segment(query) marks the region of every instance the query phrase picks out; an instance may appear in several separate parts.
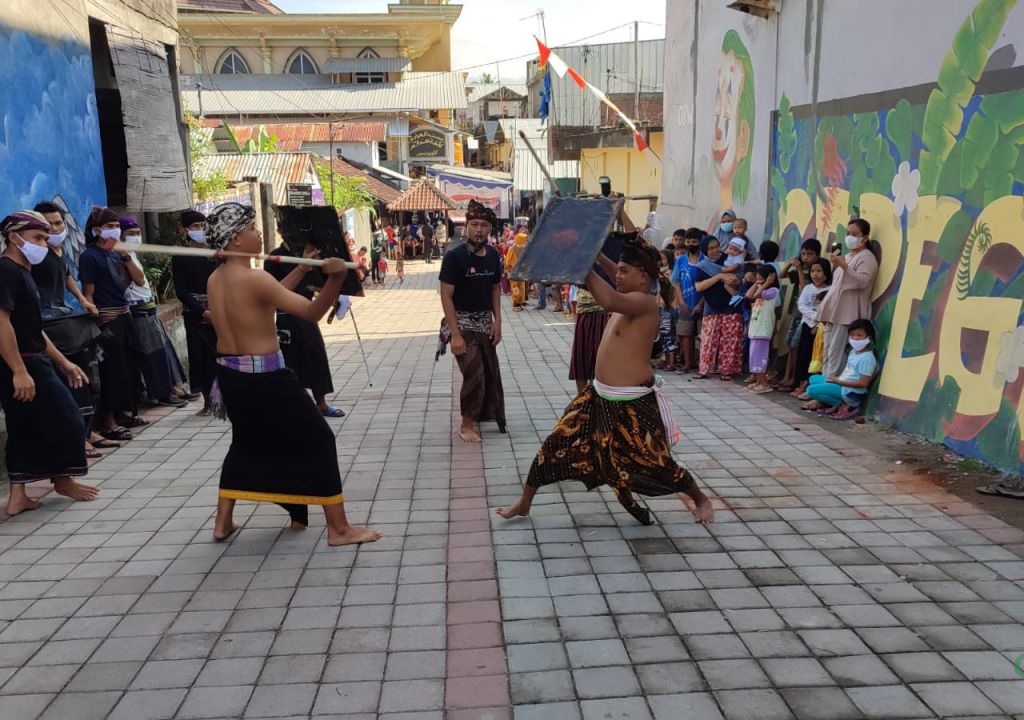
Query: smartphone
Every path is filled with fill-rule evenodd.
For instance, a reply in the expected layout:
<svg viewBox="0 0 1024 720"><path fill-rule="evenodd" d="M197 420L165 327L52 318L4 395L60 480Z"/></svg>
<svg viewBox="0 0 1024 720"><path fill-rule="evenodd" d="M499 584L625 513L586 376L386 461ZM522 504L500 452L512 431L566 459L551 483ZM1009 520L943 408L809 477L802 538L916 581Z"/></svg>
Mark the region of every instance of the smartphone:
<svg viewBox="0 0 1024 720"><path fill-rule="evenodd" d="M602 176L599 178L599 182L601 189L601 194L606 197L610 196L611 192L611 179L607 176Z"/></svg>
<svg viewBox="0 0 1024 720"><path fill-rule="evenodd" d="M830 251L832 255L837 255L842 254L842 247L839 243L835 243L831 246Z"/></svg>

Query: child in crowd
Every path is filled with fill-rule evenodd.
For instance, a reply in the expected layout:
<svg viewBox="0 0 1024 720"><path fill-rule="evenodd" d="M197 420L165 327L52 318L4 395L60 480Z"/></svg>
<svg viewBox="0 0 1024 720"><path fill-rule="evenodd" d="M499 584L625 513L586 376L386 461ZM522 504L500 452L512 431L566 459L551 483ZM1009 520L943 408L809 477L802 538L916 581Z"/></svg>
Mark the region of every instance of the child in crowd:
<svg viewBox="0 0 1024 720"><path fill-rule="evenodd" d="M368 251L366 245L359 248L356 261L358 265L358 275L360 282L364 282L369 273L369 268L367 255Z"/></svg>
<svg viewBox="0 0 1024 720"><path fill-rule="evenodd" d="M658 336L654 346L653 357L662 356L658 364L668 372L675 372L675 360L679 347L676 338L675 326L677 301L675 288L670 281L671 273L675 260L673 251L667 249L660 251L659 272L663 282L659 282L658 293L658 303L660 316Z"/></svg>
<svg viewBox="0 0 1024 720"><path fill-rule="evenodd" d="M727 273L732 273L738 276L742 276L744 269L747 244L745 240L741 238L733 237L724 248L726 257L720 272ZM743 297L739 288L729 285L725 285L726 291L733 297L729 304L736 305L742 301Z"/></svg>
<svg viewBox="0 0 1024 720"><path fill-rule="evenodd" d="M767 264L758 266L756 273L757 279L745 296L752 304L751 315L748 327L749 349L749 370L755 376L755 381L749 389L756 394L765 394L774 390L768 382L767 373L770 348L776 322L776 310L779 300L779 293L776 274L774 268Z"/></svg>
<svg viewBox="0 0 1024 720"><path fill-rule="evenodd" d="M787 392L794 391L801 381L796 376L796 370L801 333L804 322L799 306L799 297L811 283L809 273L820 255L821 246L819 241L813 238L804 241L798 257L781 264L780 278L787 277L794 289L789 304L790 312L795 306L784 343L789 349L785 374L777 389ZM794 396L802 395L802 391L790 393Z"/></svg>
<svg viewBox="0 0 1024 720"><path fill-rule="evenodd" d="M850 419L858 414L869 387L878 370L878 363L873 351L875 339L875 331L873 325L869 320L859 319L850 324L848 332L848 339L850 350L845 368L840 376L826 378L821 375L814 375L809 380L808 393L813 400L830 407L819 410L820 414L827 415L837 420Z"/></svg>
<svg viewBox="0 0 1024 720"><path fill-rule="evenodd" d="M386 275L388 271L389 267L388 261L386 256L382 254L378 260L377 264L378 284L382 286L385 284Z"/></svg>
<svg viewBox="0 0 1024 720"><path fill-rule="evenodd" d="M404 283L404 278L405 274L404 267L404 256L400 254L396 262L396 272L399 279L400 285Z"/></svg>
<svg viewBox="0 0 1024 720"><path fill-rule="evenodd" d="M579 288L575 285L571 285L569 289L567 317L575 317L577 311L578 295Z"/></svg>
<svg viewBox="0 0 1024 720"><path fill-rule="evenodd" d="M777 276L780 274L780 266L778 259L780 252L780 247L776 242L769 240L764 240L758 248L758 261L764 264L768 264L772 266Z"/></svg>
<svg viewBox="0 0 1024 720"><path fill-rule="evenodd" d="M810 266L810 281L801 291L798 303L800 326L799 342L795 353L796 359L794 371L794 378L797 386L790 394L808 401L810 396L804 396L811 373L810 368L816 334L825 332L819 326L817 319L817 308L832 283L832 271L830 263L822 258L817 258ZM820 372L820 366L816 371Z"/></svg>

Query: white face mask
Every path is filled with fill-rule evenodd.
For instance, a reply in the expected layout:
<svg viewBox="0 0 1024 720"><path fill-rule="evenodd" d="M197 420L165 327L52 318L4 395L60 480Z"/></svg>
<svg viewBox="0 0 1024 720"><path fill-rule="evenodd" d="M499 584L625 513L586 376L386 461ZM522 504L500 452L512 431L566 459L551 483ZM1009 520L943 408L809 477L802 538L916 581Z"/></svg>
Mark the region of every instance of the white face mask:
<svg viewBox="0 0 1024 720"><path fill-rule="evenodd" d="M34 266L40 264L45 258L49 251L48 246L41 246L26 242L20 235L17 236L21 243L18 247L29 263Z"/></svg>
<svg viewBox="0 0 1024 720"><path fill-rule="evenodd" d="M131 234L124 236L124 240L125 244L138 245L142 243L142 238L141 234Z"/></svg>
<svg viewBox="0 0 1024 720"><path fill-rule="evenodd" d="M870 339L853 339L849 339L849 343L851 347L854 351L859 352L863 351L868 345L871 342Z"/></svg>
<svg viewBox="0 0 1024 720"><path fill-rule="evenodd" d="M188 236L193 242L201 244L206 244L206 238L204 230L190 230L186 232Z"/></svg>
<svg viewBox="0 0 1024 720"><path fill-rule="evenodd" d="M846 246L851 250L856 250L862 247L864 243L864 238L860 237L856 237L851 235L847 235L845 239Z"/></svg>
<svg viewBox="0 0 1024 720"><path fill-rule="evenodd" d="M50 234L47 241L50 246L55 247L60 247L63 243L67 236L67 228L58 234Z"/></svg>
<svg viewBox="0 0 1024 720"><path fill-rule="evenodd" d="M103 239L108 240L112 239L116 241L120 239L121 233L121 228L108 228L100 230L99 236Z"/></svg>

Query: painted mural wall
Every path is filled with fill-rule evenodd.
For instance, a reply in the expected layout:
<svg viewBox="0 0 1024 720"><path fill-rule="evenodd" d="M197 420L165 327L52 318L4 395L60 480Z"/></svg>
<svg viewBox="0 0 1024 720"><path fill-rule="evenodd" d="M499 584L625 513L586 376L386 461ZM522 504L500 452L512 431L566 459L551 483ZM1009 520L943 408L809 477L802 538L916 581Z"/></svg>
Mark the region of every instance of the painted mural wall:
<svg viewBox="0 0 1024 720"><path fill-rule="evenodd" d="M765 234L780 240L785 258L794 255L802 238L817 237L824 243L842 239L851 214L869 219L882 257L873 296L883 370L872 392L869 413L905 431L919 434L1015 474L1024 471L1024 399L1024 69L1011 61L992 63L997 52L1008 55L999 43L1016 0L982 0L969 3L955 31L941 40L943 54L928 84L796 107L782 93L771 129L770 202ZM732 135L741 148L743 134L738 127Z"/></svg>
<svg viewBox="0 0 1024 720"><path fill-rule="evenodd" d="M0 95L5 99L0 106L0 215L61 195L74 215L82 225L92 204L106 203L104 178L92 65L89 48L71 39L44 39L0 23Z"/></svg>

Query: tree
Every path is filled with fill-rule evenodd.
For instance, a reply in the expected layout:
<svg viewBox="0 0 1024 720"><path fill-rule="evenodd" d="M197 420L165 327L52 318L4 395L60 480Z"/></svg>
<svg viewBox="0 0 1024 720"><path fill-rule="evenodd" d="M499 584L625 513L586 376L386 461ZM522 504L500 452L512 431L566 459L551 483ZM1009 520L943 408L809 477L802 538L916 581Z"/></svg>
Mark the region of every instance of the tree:
<svg viewBox="0 0 1024 720"><path fill-rule="evenodd" d="M326 163L316 163L316 169L317 175L324 192L325 202L329 205L334 206L339 213L350 209L355 210L368 210L372 216L376 214L376 199L368 190L364 178L358 177L349 177L335 173L332 188L330 166Z"/></svg>
<svg viewBox="0 0 1024 720"><path fill-rule="evenodd" d="M276 135L267 134L265 126L260 125L258 135L241 144L231 127L225 122L224 127L237 152L246 153L277 152L277 147L278 139Z"/></svg>
<svg viewBox="0 0 1024 720"><path fill-rule="evenodd" d="M493 77L489 72L484 72L481 80L483 84L491 84L494 82Z"/></svg>
<svg viewBox="0 0 1024 720"><path fill-rule="evenodd" d="M226 176L222 170L210 172L204 169L204 157L216 153L212 139L213 130L204 126L198 118L186 109L185 114L185 121L188 127L188 137L193 195L203 201L226 190L229 186Z"/></svg>

